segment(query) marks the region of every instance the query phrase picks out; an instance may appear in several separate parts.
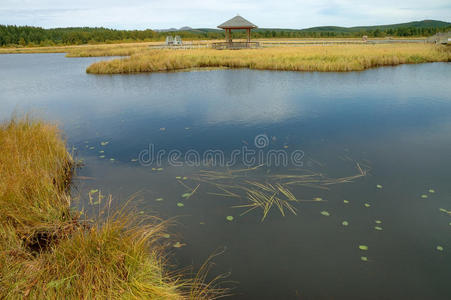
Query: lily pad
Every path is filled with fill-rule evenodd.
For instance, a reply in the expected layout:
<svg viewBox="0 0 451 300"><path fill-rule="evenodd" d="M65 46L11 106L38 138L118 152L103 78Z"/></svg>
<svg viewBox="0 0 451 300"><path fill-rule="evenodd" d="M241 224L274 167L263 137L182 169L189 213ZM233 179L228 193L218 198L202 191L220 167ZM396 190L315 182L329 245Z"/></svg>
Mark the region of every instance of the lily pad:
<svg viewBox="0 0 451 300"><path fill-rule="evenodd" d="M384 229L382 227L376 226L373 228L376 230L381 231Z"/></svg>
<svg viewBox="0 0 451 300"><path fill-rule="evenodd" d="M105 155L100 155L99 158L103 158L101 159L105 158Z"/></svg>
<svg viewBox="0 0 451 300"><path fill-rule="evenodd" d="M368 246L366 245L359 245L359 249L363 251L367 251L368 250Z"/></svg>
<svg viewBox="0 0 451 300"><path fill-rule="evenodd" d="M139 160L137 159L133 158L135 159L131 159L131 162L137 162Z"/></svg>
<svg viewBox="0 0 451 300"><path fill-rule="evenodd" d="M183 177L179 176L176 176L176 179L181 179Z"/></svg>
<svg viewBox="0 0 451 300"><path fill-rule="evenodd" d="M438 245L437 247L436 245L436 250L439 251L443 251L444 249L442 246Z"/></svg>
<svg viewBox="0 0 451 300"><path fill-rule="evenodd" d="M321 211L321 215L326 216L330 216L330 213L326 211Z"/></svg>
<svg viewBox="0 0 451 300"><path fill-rule="evenodd" d="M176 206L180 207L184 207L184 204L180 202L176 204L178 205Z"/></svg>
<svg viewBox="0 0 451 300"><path fill-rule="evenodd" d="M171 237L170 236L169 234L163 234L162 237L167 238L167 239Z"/></svg>
<svg viewBox="0 0 451 300"><path fill-rule="evenodd" d="M93 194L94 194L98 192L100 190L96 189L91 189L93 190L89 190L91 191L88 193Z"/></svg>
<svg viewBox="0 0 451 300"><path fill-rule="evenodd" d="M167 129L163 127L164 128L160 128L160 131L165 131Z"/></svg>
<svg viewBox="0 0 451 300"><path fill-rule="evenodd" d="M183 195L182 193L182 198L187 198L191 196L193 194L191 193L184 193Z"/></svg>
<svg viewBox="0 0 451 300"><path fill-rule="evenodd" d="M115 159L114 158L110 158L110 161L115 161Z"/></svg>
<svg viewBox="0 0 451 300"><path fill-rule="evenodd" d="M95 149L96 148L92 146L88 148L90 149L91 150Z"/></svg>
<svg viewBox="0 0 451 300"><path fill-rule="evenodd" d="M346 204L349 204L350 203L349 200L344 200L342 201Z"/></svg>
<svg viewBox="0 0 451 300"><path fill-rule="evenodd" d="M429 189L428 192L431 193L435 193L435 190L433 189Z"/></svg>
<svg viewBox="0 0 451 300"><path fill-rule="evenodd" d="M175 248L180 248L186 245L179 242L177 242L172 246Z"/></svg>
<svg viewBox="0 0 451 300"><path fill-rule="evenodd" d="M342 226L346 226L345 227L349 225L350 224L346 221L343 221L342 224Z"/></svg>
<svg viewBox="0 0 451 300"><path fill-rule="evenodd" d="M160 197L161 198L157 198L154 200L160 202L164 200L164 199Z"/></svg>
<svg viewBox="0 0 451 300"><path fill-rule="evenodd" d="M102 145L100 146L105 146L109 144L109 142L107 141L99 143Z"/></svg>
<svg viewBox="0 0 451 300"><path fill-rule="evenodd" d="M106 151L102 150L100 151L98 152L100 153L104 153Z"/></svg>
<svg viewBox="0 0 451 300"><path fill-rule="evenodd" d="M428 195L424 194L423 195L422 193L421 198L425 199L428 198Z"/></svg>
<svg viewBox="0 0 451 300"><path fill-rule="evenodd" d="M316 197L312 200L317 201L321 201L324 200L320 197Z"/></svg>
<svg viewBox="0 0 451 300"><path fill-rule="evenodd" d="M229 221L233 221L234 219L234 217L232 216L228 216L225 218Z"/></svg>
<svg viewBox="0 0 451 300"><path fill-rule="evenodd" d="M183 180L187 180L189 178L187 177L183 177Z"/></svg>
<svg viewBox="0 0 451 300"><path fill-rule="evenodd" d="M368 208L371 206L370 204L366 203L363 205Z"/></svg>
<svg viewBox="0 0 451 300"><path fill-rule="evenodd" d="M375 186L379 189L382 189L384 187L382 185L378 184Z"/></svg>
<svg viewBox="0 0 451 300"><path fill-rule="evenodd" d="M368 260L368 258L364 256L363 256L359 259L361 259L361 261L367 262Z"/></svg>
<svg viewBox="0 0 451 300"><path fill-rule="evenodd" d="M160 167L160 168L155 169L158 171L163 171L163 168Z"/></svg>
<svg viewBox="0 0 451 300"><path fill-rule="evenodd" d="M383 222L380 220L375 220L376 225L377 224L381 224Z"/></svg>

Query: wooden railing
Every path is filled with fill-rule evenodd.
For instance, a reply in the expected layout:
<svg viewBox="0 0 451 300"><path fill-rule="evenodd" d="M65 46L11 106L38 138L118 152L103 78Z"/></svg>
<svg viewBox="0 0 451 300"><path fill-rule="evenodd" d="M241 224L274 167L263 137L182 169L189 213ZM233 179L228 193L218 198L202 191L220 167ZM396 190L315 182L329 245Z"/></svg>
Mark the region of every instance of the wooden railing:
<svg viewBox="0 0 451 300"><path fill-rule="evenodd" d="M211 46L214 49L220 50L229 49L235 50L239 49L254 48L258 48L260 47L260 43L258 42L219 42L217 43L212 43Z"/></svg>

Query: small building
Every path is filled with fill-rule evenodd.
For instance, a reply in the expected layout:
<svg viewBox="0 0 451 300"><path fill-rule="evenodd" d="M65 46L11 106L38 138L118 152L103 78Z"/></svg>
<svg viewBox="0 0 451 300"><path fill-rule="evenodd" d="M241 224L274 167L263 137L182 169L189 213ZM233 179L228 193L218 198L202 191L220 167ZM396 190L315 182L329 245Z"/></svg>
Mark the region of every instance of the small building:
<svg viewBox="0 0 451 300"><path fill-rule="evenodd" d="M183 44L182 41L181 37L177 35L177 36L174 37L174 39L173 44L176 45L181 45Z"/></svg>
<svg viewBox="0 0 451 300"><path fill-rule="evenodd" d="M446 44L450 45L451 43L451 31L447 32L444 32L435 34L435 35L428 38L427 41L431 43L442 44Z"/></svg>
<svg viewBox="0 0 451 300"><path fill-rule="evenodd" d="M225 30L225 43L214 43L212 48L221 49L235 49L250 48L254 48L259 47L259 43L256 42L252 43L251 40L251 30L257 28L257 26L239 15L238 15L233 18L221 24L217 27ZM246 30L247 36L246 42L233 42L232 37L232 30Z"/></svg>
<svg viewBox="0 0 451 300"><path fill-rule="evenodd" d="M174 41L173 36L166 36L166 40L165 44L168 46L172 46L174 43Z"/></svg>

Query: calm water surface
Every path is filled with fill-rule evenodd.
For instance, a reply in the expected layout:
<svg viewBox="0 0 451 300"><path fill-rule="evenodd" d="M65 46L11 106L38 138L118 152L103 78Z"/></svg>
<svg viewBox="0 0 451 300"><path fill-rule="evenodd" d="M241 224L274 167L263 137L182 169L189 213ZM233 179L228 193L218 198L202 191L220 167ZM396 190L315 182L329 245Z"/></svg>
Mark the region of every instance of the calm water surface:
<svg viewBox="0 0 451 300"><path fill-rule="evenodd" d="M65 58L63 54L40 54L36 55L0 55L0 119L8 119L13 112L27 112L60 123L70 144L87 165L78 174L93 179L79 181L73 194L80 195L80 206L90 209L87 199L89 190L99 189L105 194L112 194L117 203L124 203L133 193L140 192L136 204L142 213L157 213L164 217L178 217L173 240L187 245L173 250L176 264L198 266L211 254L219 249L226 251L216 258L211 276L230 272L229 280L236 282L234 291L236 299L451 299L451 216L439 208L451 211L451 80L451 65L447 63L397 66L350 73L304 73L234 70L107 76L86 75L84 69L99 58ZM297 215L286 212L285 217L274 207L262 223L262 210L256 209L241 216L246 209L231 207L248 203L244 192L240 198L213 195L221 192L214 185L194 180L201 170L225 172L226 168L207 164L198 167L172 166L165 161L161 166L143 166L134 161L151 144L158 150L196 151L201 154L209 150L221 150L227 159L235 149L247 148L260 151L282 150L286 153L302 150L302 170L298 165L266 166L244 173L245 178L227 180L229 185L242 184L245 179L271 184L277 174L300 174L307 169L333 178L356 175L355 161L370 169L369 175L349 183L330 186L329 190L300 186L289 187L295 198L309 200L320 197L323 201L296 203ZM253 141L258 134L268 138L268 147L256 148ZM187 200L182 195L199 184L198 190ZM238 161L230 170L243 169L243 161ZM359 250L359 245L368 245L368 251ZM321 211L328 211L331 216L322 216ZM226 220L226 216L235 216L233 221ZM346 220L350 226L341 226ZM360 261L364 255L369 261Z"/></svg>

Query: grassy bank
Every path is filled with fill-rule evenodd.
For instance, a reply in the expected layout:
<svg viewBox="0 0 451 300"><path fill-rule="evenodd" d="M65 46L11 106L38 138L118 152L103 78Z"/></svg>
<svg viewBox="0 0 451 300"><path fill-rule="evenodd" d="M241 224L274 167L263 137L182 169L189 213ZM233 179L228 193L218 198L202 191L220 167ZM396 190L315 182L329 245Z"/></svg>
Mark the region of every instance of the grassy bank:
<svg viewBox="0 0 451 300"><path fill-rule="evenodd" d="M246 50L225 50L221 51L210 49L198 49L181 51L167 50L148 50L134 54L129 58L98 62L88 67L87 72L94 74L112 74L171 71L198 68L245 68L265 70L304 71L358 71L381 66L390 66L402 64L447 61L451 60L451 51L450 47L421 44L383 44L381 45L333 45L329 46L313 45L298 47L283 47Z"/></svg>
<svg viewBox="0 0 451 300"><path fill-rule="evenodd" d="M156 218L137 219L125 211L120 211L105 219L101 224L81 219L79 213L70 210L70 197L68 191L70 185L73 162L59 131L57 126L25 119L8 122L0 125L0 299L32 298L37 299L211 299L221 292L203 283L204 273L193 280L186 280L168 273L165 252L165 244L161 242L166 230L166 223Z"/></svg>

